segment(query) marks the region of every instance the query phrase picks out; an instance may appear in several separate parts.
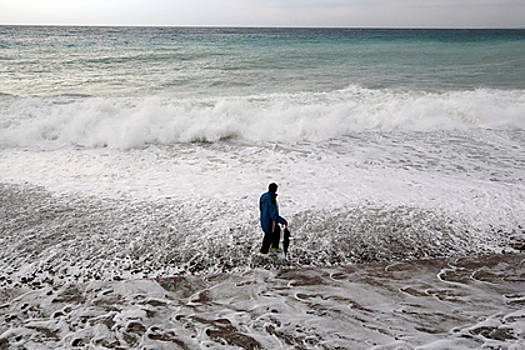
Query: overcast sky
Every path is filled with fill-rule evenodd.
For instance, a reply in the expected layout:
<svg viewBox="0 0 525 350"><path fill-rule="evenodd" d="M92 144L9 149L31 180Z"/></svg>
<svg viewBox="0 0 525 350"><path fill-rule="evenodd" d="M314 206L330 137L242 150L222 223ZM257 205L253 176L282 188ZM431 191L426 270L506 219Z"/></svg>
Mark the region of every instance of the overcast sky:
<svg viewBox="0 0 525 350"><path fill-rule="evenodd" d="M518 28L525 28L525 0L0 0L0 24L45 24L76 25L147 25L170 26L331 26L354 27L391 27Z"/></svg>

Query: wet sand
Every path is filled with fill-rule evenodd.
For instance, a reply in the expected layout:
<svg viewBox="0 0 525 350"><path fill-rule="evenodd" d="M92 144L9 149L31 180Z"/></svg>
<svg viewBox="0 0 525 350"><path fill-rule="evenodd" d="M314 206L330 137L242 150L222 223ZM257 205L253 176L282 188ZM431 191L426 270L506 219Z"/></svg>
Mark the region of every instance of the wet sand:
<svg viewBox="0 0 525 350"><path fill-rule="evenodd" d="M106 349L235 349L503 349L525 349L525 254L510 254L473 256L457 259L441 259L360 264L343 267L269 270L254 269L242 274L231 273L202 276L167 276L151 279L41 285L37 288L29 283L16 288L4 287L0 292L0 349Z"/></svg>

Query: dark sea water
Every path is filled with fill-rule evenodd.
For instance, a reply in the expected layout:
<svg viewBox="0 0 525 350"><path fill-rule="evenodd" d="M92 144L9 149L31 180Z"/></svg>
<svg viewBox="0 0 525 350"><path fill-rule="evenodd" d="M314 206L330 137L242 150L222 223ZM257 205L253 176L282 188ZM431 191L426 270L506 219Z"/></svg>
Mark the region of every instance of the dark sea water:
<svg viewBox="0 0 525 350"><path fill-rule="evenodd" d="M524 273L525 200L525 30L484 30L257 28L60 27L0 26L0 349L258 349L525 349ZM266 258L256 255L263 236L258 221L258 199L272 181L279 183L280 214L289 220L293 238L287 260L279 253Z"/></svg>

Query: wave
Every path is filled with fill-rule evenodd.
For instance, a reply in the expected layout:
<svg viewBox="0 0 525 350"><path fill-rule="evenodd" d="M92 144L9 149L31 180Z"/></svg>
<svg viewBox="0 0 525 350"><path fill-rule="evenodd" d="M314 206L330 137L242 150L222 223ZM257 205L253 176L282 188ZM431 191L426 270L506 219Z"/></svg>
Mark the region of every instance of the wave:
<svg viewBox="0 0 525 350"><path fill-rule="evenodd" d="M253 141L309 140L316 141L338 138L360 131L373 130L387 131L404 130L443 130L473 128L525 129L525 91L481 89L469 91L424 92L416 91L373 90L354 85L345 89L331 92L257 95L181 99L163 95L149 97L131 98L77 96L31 97L0 96L0 143L5 147L29 147L50 148L71 146L125 148L140 147L149 144L168 144L200 141L213 142L231 138Z"/></svg>

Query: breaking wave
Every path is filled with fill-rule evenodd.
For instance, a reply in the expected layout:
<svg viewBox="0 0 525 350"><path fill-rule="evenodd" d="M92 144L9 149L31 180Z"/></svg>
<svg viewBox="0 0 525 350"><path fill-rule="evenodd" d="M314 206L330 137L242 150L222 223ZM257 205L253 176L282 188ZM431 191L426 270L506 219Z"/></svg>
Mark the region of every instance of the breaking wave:
<svg viewBox="0 0 525 350"><path fill-rule="evenodd" d="M525 129L525 90L496 90L482 89L470 91L450 91L439 93L416 91L373 90L353 85L345 89L331 92L257 95L228 97L192 98L183 99L161 96L134 98L108 98L79 96L39 97L20 97L0 95L0 143L5 147L32 147L48 149L68 146L124 148L141 147L148 144L168 144L200 141L213 142L224 139L239 139L253 141L305 140L312 141L333 139L364 130L442 130L469 128L494 128Z"/></svg>

